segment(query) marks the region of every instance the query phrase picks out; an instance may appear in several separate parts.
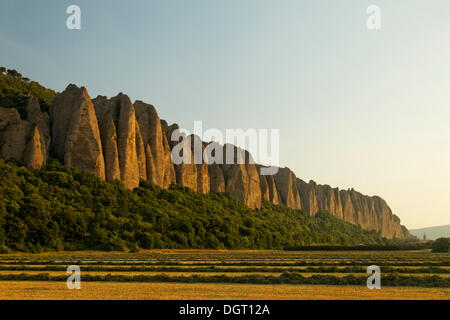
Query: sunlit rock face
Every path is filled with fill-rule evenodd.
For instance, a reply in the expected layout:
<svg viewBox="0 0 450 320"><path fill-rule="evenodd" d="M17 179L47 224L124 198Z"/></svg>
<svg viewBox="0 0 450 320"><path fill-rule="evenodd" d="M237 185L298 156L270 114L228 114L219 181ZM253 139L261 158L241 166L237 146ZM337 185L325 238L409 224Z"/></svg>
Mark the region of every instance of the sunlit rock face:
<svg viewBox="0 0 450 320"><path fill-rule="evenodd" d="M94 174L103 179L105 178L105 165L97 119L93 104L85 88L79 88L74 85L69 85L64 92L55 97L50 107L50 115L52 126L52 139L51 150L55 156L69 166L77 167L84 171Z"/></svg>

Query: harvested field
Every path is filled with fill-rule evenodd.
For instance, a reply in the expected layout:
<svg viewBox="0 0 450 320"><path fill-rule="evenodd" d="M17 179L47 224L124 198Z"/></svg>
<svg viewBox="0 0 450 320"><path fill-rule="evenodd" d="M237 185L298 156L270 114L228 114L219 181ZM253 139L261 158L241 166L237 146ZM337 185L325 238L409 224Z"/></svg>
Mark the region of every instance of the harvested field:
<svg viewBox="0 0 450 320"><path fill-rule="evenodd" d="M110 252L56 252L37 254L20 253L0 255L0 273L1 299L208 299L399 299L450 299L450 254L435 254L428 251L342 251L338 252L328 251L304 252L278 251L153 250L136 253ZM381 267L382 290L370 290L366 288L367 268L371 265L377 265ZM70 290L66 288L67 270L68 265L78 265L81 270L82 290Z"/></svg>
<svg viewBox="0 0 450 320"><path fill-rule="evenodd" d="M314 300L318 299L347 300L359 299L366 300L394 300L398 299L413 300L421 299L426 300L450 300L450 289L418 288L384 288L380 290L370 290L360 287L312 286L280 285L214 284L185 284L163 283L123 283L87 282L82 284L81 290L67 290L65 283L51 282L29 282L25 281L13 282L7 282L0 282L0 299L38 299L42 300L49 299L55 300L100 299L124 299L181 300L194 299L203 300L210 299L225 300L229 299L238 300Z"/></svg>

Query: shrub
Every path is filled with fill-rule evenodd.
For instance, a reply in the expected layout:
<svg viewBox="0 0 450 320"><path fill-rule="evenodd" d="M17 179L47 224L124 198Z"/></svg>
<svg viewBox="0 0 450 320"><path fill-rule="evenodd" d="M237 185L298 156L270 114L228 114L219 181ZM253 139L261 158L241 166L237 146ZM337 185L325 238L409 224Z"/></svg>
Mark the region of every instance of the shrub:
<svg viewBox="0 0 450 320"><path fill-rule="evenodd" d="M450 238L440 238L438 239L437 239L433 242L432 249L433 252L450 252Z"/></svg>

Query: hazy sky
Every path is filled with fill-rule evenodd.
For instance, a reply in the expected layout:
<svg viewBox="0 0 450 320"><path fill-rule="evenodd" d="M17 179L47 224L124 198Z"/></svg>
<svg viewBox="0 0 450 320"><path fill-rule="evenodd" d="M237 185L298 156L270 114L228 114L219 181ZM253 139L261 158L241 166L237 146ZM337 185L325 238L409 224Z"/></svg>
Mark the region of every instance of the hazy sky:
<svg viewBox="0 0 450 320"><path fill-rule="evenodd" d="M70 83L86 86L91 96L104 95L113 96L120 92L155 105L162 118L192 129L194 120L202 120L205 128L280 128L280 165L290 167L301 179L344 188L352 187L365 194L382 196L409 229L450 223L450 1L446 0L309 0L280 0L276 1L250 0L67 1L39 1L1 0L0 5L0 65L16 69L28 77L60 92ZM379 31L368 30L366 8L372 3L381 7L382 27ZM68 30L66 9L71 3L81 6L81 30Z"/></svg>

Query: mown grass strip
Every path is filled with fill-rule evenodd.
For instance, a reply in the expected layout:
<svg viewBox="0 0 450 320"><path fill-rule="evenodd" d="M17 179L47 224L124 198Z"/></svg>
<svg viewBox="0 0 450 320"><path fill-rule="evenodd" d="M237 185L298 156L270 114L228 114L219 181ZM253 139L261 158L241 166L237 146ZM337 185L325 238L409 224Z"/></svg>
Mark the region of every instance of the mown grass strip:
<svg viewBox="0 0 450 320"><path fill-rule="evenodd" d="M307 277L297 273L284 273L279 276L248 275L232 277L225 275L203 276L199 275L183 276L153 275L154 276L138 275L134 276L116 275L109 274L105 275L84 275L81 281L128 282L162 282L185 283L229 283L252 284L285 284L308 285L366 286L367 277L350 275L343 277L339 277L331 275L314 275ZM450 278L444 278L437 276L425 276L419 277L391 275L388 275L382 278L382 286L393 287L401 286L404 287L429 287L450 288ZM12 274L0 275L0 281L67 281L67 276L52 276L46 273L33 275L22 273L24 274Z"/></svg>
<svg viewBox="0 0 450 320"><path fill-rule="evenodd" d="M302 273L366 273L367 268L354 266L348 267L317 267L295 268L263 267L259 268L253 267L231 268L211 266L201 267L178 267L169 266L155 267L113 266L79 265L82 271L120 272L211 272L234 273L250 273L254 272L275 273L291 272ZM436 267L420 268L403 268L383 267L381 273L404 273L411 274L415 273L420 274L450 274L450 269ZM67 266L63 265L59 266L52 265L35 267L35 266L18 265L4 266L0 266L0 271L66 271Z"/></svg>
<svg viewBox="0 0 450 320"><path fill-rule="evenodd" d="M71 261L17 261L5 263L0 263L3 265L18 265L22 266L29 265L29 266L46 264L47 265L79 265L102 266L106 265L115 266L133 266L137 267L154 266L212 266L240 266L281 267L298 267L302 266L317 267L333 267L360 266L362 267L375 264L381 267L450 267L450 261L428 262L405 262L367 261L350 261L332 262L334 263L320 261L314 262L301 261L288 263L284 262L230 262L224 261L215 263L201 262L195 262L189 263L185 262L170 262L164 261L143 263L117 262L100 261L94 262L84 262L80 260L73 260Z"/></svg>

